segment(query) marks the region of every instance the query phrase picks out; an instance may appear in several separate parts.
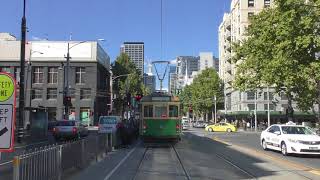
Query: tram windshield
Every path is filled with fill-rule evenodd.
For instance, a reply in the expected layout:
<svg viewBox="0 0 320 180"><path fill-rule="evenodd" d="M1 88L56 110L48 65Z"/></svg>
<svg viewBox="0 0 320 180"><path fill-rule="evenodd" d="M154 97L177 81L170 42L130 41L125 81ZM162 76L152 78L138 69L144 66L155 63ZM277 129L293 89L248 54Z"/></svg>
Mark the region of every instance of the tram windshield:
<svg viewBox="0 0 320 180"><path fill-rule="evenodd" d="M157 105L159 106L155 106L155 117L167 117L167 106L165 105L160 106L162 105Z"/></svg>
<svg viewBox="0 0 320 180"><path fill-rule="evenodd" d="M178 115L178 106L174 105L170 105L169 108L169 117L178 117L179 113Z"/></svg>

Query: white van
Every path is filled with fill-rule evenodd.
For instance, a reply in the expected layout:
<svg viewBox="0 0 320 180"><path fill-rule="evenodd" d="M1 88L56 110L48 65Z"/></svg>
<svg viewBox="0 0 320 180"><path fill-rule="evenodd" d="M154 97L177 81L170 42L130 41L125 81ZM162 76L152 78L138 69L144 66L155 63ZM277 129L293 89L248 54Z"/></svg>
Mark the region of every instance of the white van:
<svg viewBox="0 0 320 180"><path fill-rule="evenodd" d="M182 122L181 120L182 125L182 129L185 130L187 130L189 127L189 118L185 117L182 117Z"/></svg>
<svg viewBox="0 0 320 180"><path fill-rule="evenodd" d="M98 133L116 133L117 129L117 125L121 122L121 117L119 116L100 116L99 119L98 129Z"/></svg>

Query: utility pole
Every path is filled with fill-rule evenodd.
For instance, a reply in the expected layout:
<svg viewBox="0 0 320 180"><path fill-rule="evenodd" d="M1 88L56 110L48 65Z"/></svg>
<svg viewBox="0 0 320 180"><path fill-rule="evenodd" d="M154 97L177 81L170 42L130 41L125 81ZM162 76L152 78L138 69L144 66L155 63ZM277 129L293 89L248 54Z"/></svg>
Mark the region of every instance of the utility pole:
<svg viewBox="0 0 320 180"><path fill-rule="evenodd" d="M64 96L64 100L67 97L69 97L69 77L70 61L70 53L69 55L70 47L69 47L70 45L68 41L67 49L66 64L65 69L66 67L65 72L65 79ZM68 103L66 104L65 105L65 114L64 118L65 120L69 120L69 103Z"/></svg>
<svg viewBox="0 0 320 180"><path fill-rule="evenodd" d="M217 99L215 94L214 96L214 102L215 114L215 118L214 116L215 120L215 125L217 122L217 112L216 103Z"/></svg>
<svg viewBox="0 0 320 180"><path fill-rule="evenodd" d="M255 92L255 109L254 113L255 119L255 133L257 130L257 89Z"/></svg>
<svg viewBox="0 0 320 180"><path fill-rule="evenodd" d="M25 104L24 87L24 83L25 63L25 55L26 35L26 18L25 14L26 8L26 0L24 0L23 3L23 14L21 26L21 38L20 57L20 76L19 103L19 115L18 134L18 142L21 142L24 134L24 108Z"/></svg>

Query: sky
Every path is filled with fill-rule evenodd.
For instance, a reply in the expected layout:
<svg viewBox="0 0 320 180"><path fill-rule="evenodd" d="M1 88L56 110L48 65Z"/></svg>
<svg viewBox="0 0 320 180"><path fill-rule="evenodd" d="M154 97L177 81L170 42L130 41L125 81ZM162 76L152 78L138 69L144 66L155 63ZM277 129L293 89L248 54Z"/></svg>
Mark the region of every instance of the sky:
<svg viewBox="0 0 320 180"><path fill-rule="evenodd" d="M157 60L174 60L177 56L188 55L192 55L197 56L201 52L211 51L218 58L218 27L222 20L224 13L229 11L231 0L163 0L163 7L162 11L163 25L162 31L163 37L163 49L161 54L161 0L56 0L27 0L27 7L26 12L28 32L27 35L28 40L48 39L51 40L68 40L72 32L72 40L89 40L106 39L101 44L102 46L110 56L112 62L119 55L120 45L126 41L141 41L145 43L145 62ZM0 32L8 32L20 39L20 32L23 0L1 0L0 15Z"/></svg>

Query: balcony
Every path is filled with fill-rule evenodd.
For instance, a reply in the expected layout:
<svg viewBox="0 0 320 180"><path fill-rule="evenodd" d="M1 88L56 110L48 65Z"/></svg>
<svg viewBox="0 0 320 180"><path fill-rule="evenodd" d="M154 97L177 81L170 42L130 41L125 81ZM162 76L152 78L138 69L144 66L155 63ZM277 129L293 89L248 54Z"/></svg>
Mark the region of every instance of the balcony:
<svg viewBox="0 0 320 180"><path fill-rule="evenodd" d="M232 70L231 64L227 63L225 69L229 74L231 74Z"/></svg>
<svg viewBox="0 0 320 180"><path fill-rule="evenodd" d="M231 30L231 21L230 20L226 20L225 23L225 25L226 29Z"/></svg>
<svg viewBox="0 0 320 180"><path fill-rule="evenodd" d="M228 29L226 32L226 39L229 41L231 41L231 33Z"/></svg>

